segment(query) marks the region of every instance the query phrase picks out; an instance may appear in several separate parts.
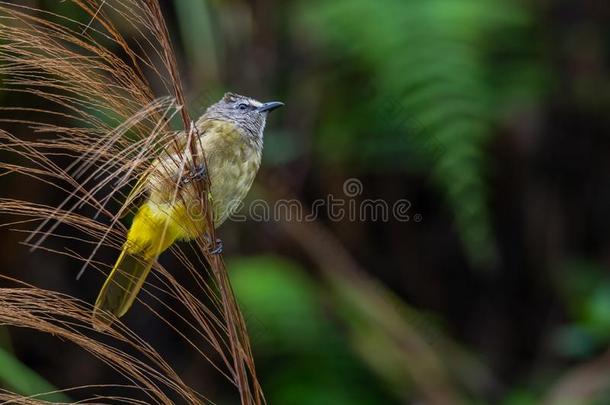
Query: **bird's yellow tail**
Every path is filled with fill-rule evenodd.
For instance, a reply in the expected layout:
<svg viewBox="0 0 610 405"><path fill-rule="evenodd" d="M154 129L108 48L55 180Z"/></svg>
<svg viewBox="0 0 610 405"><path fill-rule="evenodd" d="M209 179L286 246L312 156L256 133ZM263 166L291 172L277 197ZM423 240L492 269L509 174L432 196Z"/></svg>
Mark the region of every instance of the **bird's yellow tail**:
<svg viewBox="0 0 610 405"><path fill-rule="evenodd" d="M107 328L113 323L114 317L121 317L129 310L158 256L174 242L177 236L173 230L168 216L160 214L149 205L145 203L140 209L134 219L121 253L109 276L106 280L97 298L93 314L93 326L100 331Z"/></svg>
<svg viewBox="0 0 610 405"><path fill-rule="evenodd" d="M113 322L113 318L109 314L119 317L123 316L131 306L137 294L141 288L156 258L146 259L137 255L129 253L127 247L124 247L112 271L106 280L97 298L93 314L94 326L99 329L103 329L109 326Z"/></svg>

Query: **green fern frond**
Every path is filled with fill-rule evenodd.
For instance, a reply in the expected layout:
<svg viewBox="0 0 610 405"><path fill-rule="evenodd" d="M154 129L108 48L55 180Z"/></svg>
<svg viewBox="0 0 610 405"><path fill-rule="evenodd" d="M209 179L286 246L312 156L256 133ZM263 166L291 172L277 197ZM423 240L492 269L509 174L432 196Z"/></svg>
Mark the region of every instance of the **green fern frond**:
<svg viewBox="0 0 610 405"><path fill-rule="evenodd" d="M513 3L497 0L382 0L373 2L365 0L308 1L302 10L301 25L314 35L314 40L329 48L329 58L356 65L370 76L377 96L364 102L379 103L381 99L392 103L378 121L359 126L369 130L366 136L378 143L386 143L378 132L387 130L383 121L401 121L407 126L394 135L404 141L405 136L426 155L438 185L445 190L455 214L457 227L470 258L477 264L490 264L496 256L496 250L488 212L485 184L485 147L493 132L493 120L496 115L494 89L488 79L488 62L486 58L496 35L501 35L503 30L521 26L527 21L525 13ZM358 141L360 149L368 143Z"/></svg>

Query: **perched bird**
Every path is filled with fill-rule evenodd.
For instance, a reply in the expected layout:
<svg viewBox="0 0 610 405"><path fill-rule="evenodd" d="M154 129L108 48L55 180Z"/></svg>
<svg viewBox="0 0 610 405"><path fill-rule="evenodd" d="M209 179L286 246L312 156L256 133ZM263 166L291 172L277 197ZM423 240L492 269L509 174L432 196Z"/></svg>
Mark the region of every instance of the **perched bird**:
<svg viewBox="0 0 610 405"><path fill-rule="evenodd" d="M268 113L282 106L281 102L262 103L251 98L227 92L220 101L210 106L196 124L199 138L195 140L198 166L192 160L187 135L183 133L177 147L171 148L153 162L146 175L136 188L143 188L147 197L135 216L120 255L97 298L93 314L94 327L101 328L109 326L113 319L109 314L119 317L125 314L132 304L158 256L177 240L191 240L206 233L205 214L200 210L202 197L209 198L212 206L215 226L220 226L249 191L260 165L263 146L263 134ZM197 182L207 175L211 181L209 196L202 196L202 186ZM205 153L207 165L202 162L202 149Z"/></svg>

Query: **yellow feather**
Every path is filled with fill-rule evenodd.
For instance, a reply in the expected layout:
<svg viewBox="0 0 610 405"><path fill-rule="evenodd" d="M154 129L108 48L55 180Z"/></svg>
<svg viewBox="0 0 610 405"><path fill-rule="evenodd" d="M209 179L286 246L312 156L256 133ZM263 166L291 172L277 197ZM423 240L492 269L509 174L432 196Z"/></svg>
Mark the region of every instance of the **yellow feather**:
<svg viewBox="0 0 610 405"><path fill-rule="evenodd" d="M103 286L96 301L93 314L94 326L98 329L102 330L110 326L114 320L112 316L119 317L125 314L133 303L152 267L158 256L172 244L181 234L180 229L173 219L171 210L167 212L146 202L139 210L134 219L122 251L115 265Z"/></svg>

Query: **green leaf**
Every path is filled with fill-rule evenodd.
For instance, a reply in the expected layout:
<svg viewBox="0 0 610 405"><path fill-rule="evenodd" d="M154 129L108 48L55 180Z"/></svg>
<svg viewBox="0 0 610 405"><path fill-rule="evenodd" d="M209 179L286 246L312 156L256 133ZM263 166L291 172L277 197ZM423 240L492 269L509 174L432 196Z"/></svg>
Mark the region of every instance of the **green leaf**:
<svg viewBox="0 0 610 405"><path fill-rule="evenodd" d="M14 393L26 396L36 396L36 399L52 402L73 403L71 399L61 392L53 392L58 390L39 375L22 363L10 353L0 347L0 380L3 386ZM50 393L43 395L39 394Z"/></svg>
<svg viewBox="0 0 610 405"><path fill-rule="evenodd" d="M315 346L324 335L325 326L322 320L323 316L317 305L315 287L312 282L303 275L301 270L293 263L279 258L259 257L238 259L230 262L232 283L248 324L253 341L258 344L286 350L300 347Z"/></svg>
<svg viewBox="0 0 610 405"><path fill-rule="evenodd" d="M304 405L328 403L339 405L371 405L381 403L393 403L379 383L356 357L346 339L328 319L322 306L320 287L295 263L277 257L261 256L232 260L229 264L232 283L246 321L257 358L257 369L260 373L269 403Z"/></svg>

